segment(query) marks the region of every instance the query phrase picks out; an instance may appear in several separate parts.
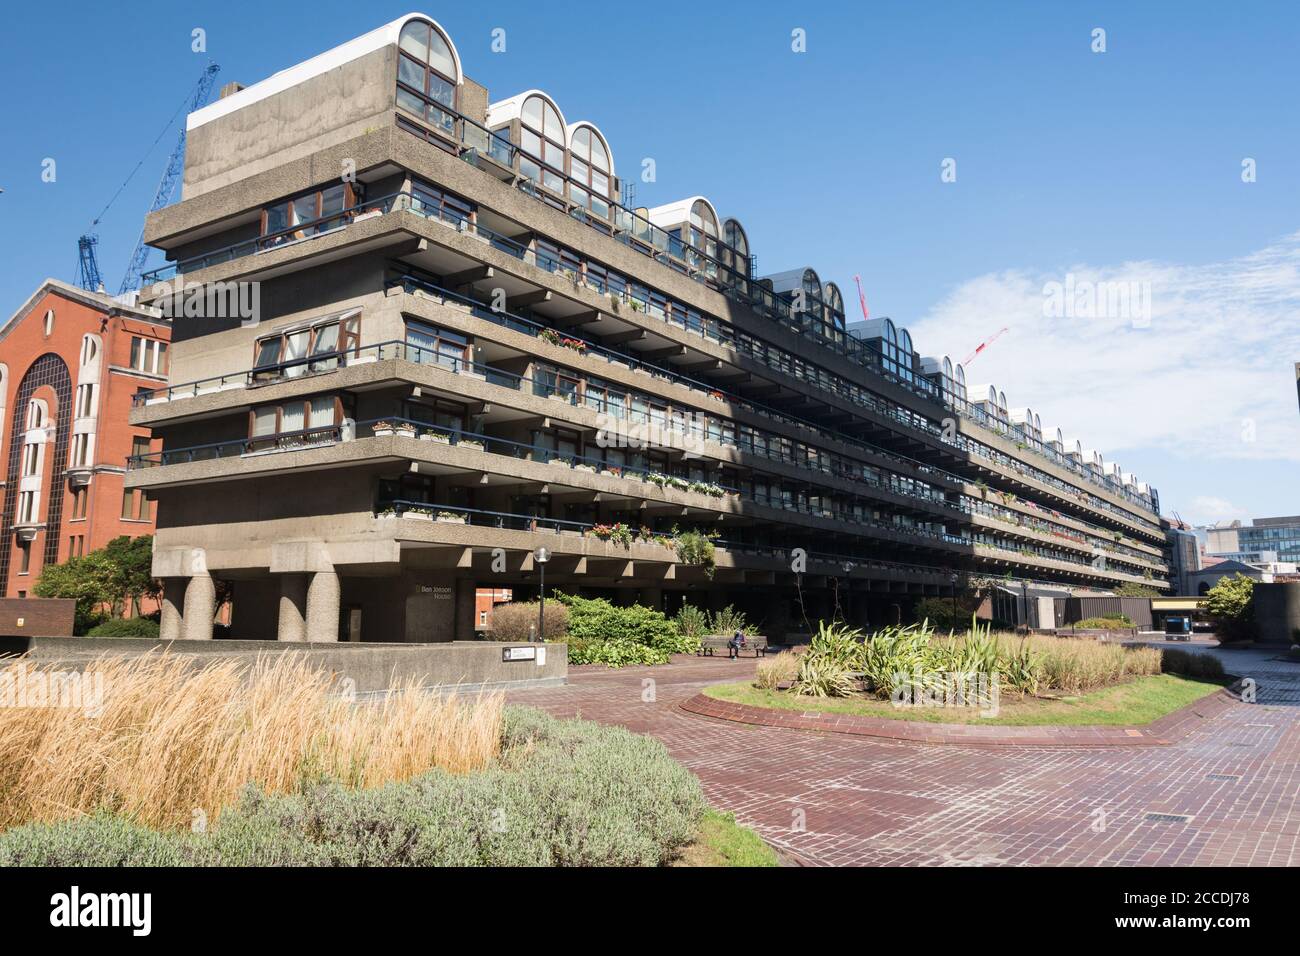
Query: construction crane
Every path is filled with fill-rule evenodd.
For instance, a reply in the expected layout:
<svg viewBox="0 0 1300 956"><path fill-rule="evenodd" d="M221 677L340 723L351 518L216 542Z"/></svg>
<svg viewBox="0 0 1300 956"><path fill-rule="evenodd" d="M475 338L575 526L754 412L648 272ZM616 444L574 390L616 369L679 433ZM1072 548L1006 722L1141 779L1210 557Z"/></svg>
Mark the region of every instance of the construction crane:
<svg viewBox="0 0 1300 956"><path fill-rule="evenodd" d="M858 275L853 276L859 295L860 305L864 321L869 321L869 315L867 306L860 279Z"/></svg>
<svg viewBox="0 0 1300 956"><path fill-rule="evenodd" d="M98 236L94 231L153 150L171 128L182 111L187 108L190 113L206 104L216 75L220 68L216 63L208 63L198 81L147 151L97 217L90 223L90 229L78 238L78 284L90 291L103 291L103 282L97 259ZM182 167L187 128L182 124L179 136L158 187L150 212L157 211L169 202ZM144 244L142 228L118 294L122 294L137 288L149 250Z"/></svg>
<svg viewBox="0 0 1300 956"><path fill-rule="evenodd" d="M1002 327L998 332L988 339L980 343L972 353L961 363L963 367L968 367L971 363L980 353L1004 334L1010 330L1006 327Z"/></svg>
<svg viewBox="0 0 1300 956"><path fill-rule="evenodd" d="M182 170L187 133L186 125L182 123L177 141L161 179L149 212L157 211L169 203L177 180ZM149 248L144 244L143 226L118 293L123 294L138 288L143 270L149 254ZM194 112L206 104L220 66L214 63L209 63L193 89L188 112Z"/></svg>

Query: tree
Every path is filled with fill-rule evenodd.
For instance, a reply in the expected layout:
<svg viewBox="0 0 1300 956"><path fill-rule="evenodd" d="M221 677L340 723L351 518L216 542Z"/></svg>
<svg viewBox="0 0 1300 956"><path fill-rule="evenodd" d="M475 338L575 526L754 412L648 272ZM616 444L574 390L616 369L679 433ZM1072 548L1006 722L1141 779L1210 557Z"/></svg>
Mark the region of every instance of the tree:
<svg viewBox="0 0 1300 956"><path fill-rule="evenodd" d="M45 565L32 593L37 597L71 599L76 601L74 634L81 635L104 619L103 606L112 603L115 589L114 570L104 556L103 550L97 550L83 557L75 557L62 564Z"/></svg>
<svg viewBox="0 0 1300 956"><path fill-rule="evenodd" d="M144 597L158 598L161 590L160 584L152 575L152 535L145 535L136 537L119 536L109 541L101 551L112 569L112 582L114 615L119 616L127 607L134 613L139 613L139 600Z"/></svg>
<svg viewBox="0 0 1300 956"><path fill-rule="evenodd" d="M1205 603L1206 612L1214 622L1218 636L1225 642L1251 639L1255 636L1253 599L1254 581L1239 573L1231 577L1222 577L1207 593Z"/></svg>

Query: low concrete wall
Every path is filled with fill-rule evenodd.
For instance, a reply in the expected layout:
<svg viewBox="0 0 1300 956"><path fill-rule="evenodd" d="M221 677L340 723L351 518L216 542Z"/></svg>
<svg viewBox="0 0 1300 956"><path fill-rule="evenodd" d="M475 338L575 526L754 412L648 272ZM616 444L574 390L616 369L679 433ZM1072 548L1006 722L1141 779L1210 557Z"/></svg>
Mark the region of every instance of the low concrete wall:
<svg viewBox="0 0 1300 956"><path fill-rule="evenodd" d="M380 696L412 679L422 679L431 686L456 687L467 691L561 685L567 682L567 644L539 644L469 641L433 644L323 643L290 643L232 640L210 641L165 641L133 638L35 637L27 645L31 661L41 665L58 665L74 671L103 654L136 655L160 650L194 659L195 663L236 658L251 662L263 655L302 653L312 663L337 675L340 681L348 679L359 697ZM504 648L533 648L544 656L544 662L533 660L503 661Z"/></svg>

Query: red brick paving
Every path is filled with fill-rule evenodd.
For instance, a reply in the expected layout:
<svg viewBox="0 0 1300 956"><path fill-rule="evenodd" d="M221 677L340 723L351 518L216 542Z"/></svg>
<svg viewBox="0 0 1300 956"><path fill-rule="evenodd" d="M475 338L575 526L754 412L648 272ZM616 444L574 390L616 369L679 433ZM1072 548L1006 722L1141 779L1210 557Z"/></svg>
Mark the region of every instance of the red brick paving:
<svg viewBox="0 0 1300 956"><path fill-rule="evenodd" d="M1248 672L1260 680L1260 704L1228 702L1207 718L1191 718L1169 745L1078 748L1026 745L993 748L956 744L937 746L889 739L746 725L691 715L679 707L708 684L752 676L754 660L680 658L670 666L617 669L574 667L567 687L511 692L510 700L566 716L580 716L654 735L701 779L709 800L804 862L821 865L1300 865L1300 711L1287 690L1300 668L1259 659ZM1152 813L1190 816L1187 822L1159 822L1146 819Z"/></svg>

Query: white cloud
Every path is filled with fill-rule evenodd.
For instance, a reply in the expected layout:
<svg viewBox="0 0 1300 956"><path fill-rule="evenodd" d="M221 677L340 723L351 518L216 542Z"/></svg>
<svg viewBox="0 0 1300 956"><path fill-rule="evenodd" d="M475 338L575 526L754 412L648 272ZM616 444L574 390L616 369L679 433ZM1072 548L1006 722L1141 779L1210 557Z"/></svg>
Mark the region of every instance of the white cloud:
<svg viewBox="0 0 1300 956"><path fill-rule="evenodd" d="M1202 495L1193 497L1183 518L1195 525L1205 525L1228 520L1239 519L1246 523L1249 517L1246 511L1229 501L1219 497Z"/></svg>
<svg viewBox="0 0 1300 956"><path fill-rule="evenodd" d="M925 355L946 344L957 362L1004 325L1011 329L967 368L967 383L992 382L1007 394L1009 407L1030 406L1043 420L1122 464L1125 450L1156 448L1193 462L1236 460L1300 462L1300 423L1293 363L1300 360L1300 232L1245 257L1204 265L1135 262L1112 266L1076 265L1055 274L1013 270L981 276L960 285L909 329ZM1093 318L1085 296L1075 296L1065 314L1053 313L1052 283L1069 284L1086 292L1090 283L1131 283L1135 292L1150 289L1149 322L1112 308ZM1210 502L1232 509L1229 502L1206 498Z"/></svg>

